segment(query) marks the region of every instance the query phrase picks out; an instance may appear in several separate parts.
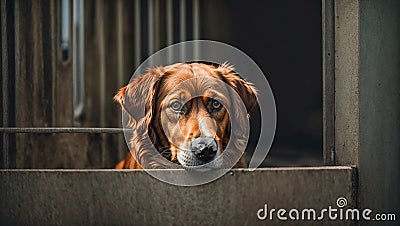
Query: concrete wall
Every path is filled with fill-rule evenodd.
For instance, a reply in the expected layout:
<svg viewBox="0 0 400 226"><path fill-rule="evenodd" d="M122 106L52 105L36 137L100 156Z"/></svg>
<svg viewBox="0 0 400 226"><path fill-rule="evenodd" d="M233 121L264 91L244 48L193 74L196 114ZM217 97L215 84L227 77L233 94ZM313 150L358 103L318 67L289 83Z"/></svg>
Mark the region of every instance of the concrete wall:
<svg viewBox="0 0 400 226"><path fill-rule="evenodd" d="M377 1L373 0L361 0L360 5L360 17L359 76L359 106L360 112L359 116L360 136L359 162L360 182L360 206L368 206L380 211L397 211L398 217L400 213L400 197L399 193L400 181L400 84L400 1L396 0Z"/></svg>
<svg viewBox="0 0 400 226"><path fill-rule="evenodd" d="M377 212L395 212L399 217L400 197L398 190L400 174L399 162L400 158L400 2L396 0L379 1L369 0L348 1L339 0L335 2L335 80L335 165L357 165L359 172L359 207L369 207Z"/></svg>
<svg viewBox="0 0 400 226"><path fill-rule="evenodd" d="M330 207L337 208L336 201L339 197L345 197L348 202L346 208L354 207L355 203L354 181L355 170L349 167L318 167L313 168L286 168L260 169L253 172L238 170L232 171L216 181L201 186L189 187L182 187L170 185L156 180L144 171L136 170L24 170L6 170L0 171L0 225L140 225L281 225L283 221L258 220L257 215L258 210L268 203L268 209L277 208L284 208L288 211L292 208L312 208L319 210ZM325 221L286 221L290 225L322 225L350 225L352 221L330 221L326 215Z"/></svg>

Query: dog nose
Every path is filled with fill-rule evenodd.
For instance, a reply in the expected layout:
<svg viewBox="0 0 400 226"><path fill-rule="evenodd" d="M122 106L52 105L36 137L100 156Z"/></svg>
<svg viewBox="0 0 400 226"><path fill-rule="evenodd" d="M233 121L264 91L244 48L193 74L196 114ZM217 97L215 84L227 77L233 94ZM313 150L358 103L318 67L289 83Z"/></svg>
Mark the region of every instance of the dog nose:
<svg viewBox="0 0 400 226"><path fill-rule="evenodd" d="M214 159L217 153L217 145L214 139L210 137L201 137L194 139L191 144L191 149L192 151L199 160L207 163Z"/></svg>

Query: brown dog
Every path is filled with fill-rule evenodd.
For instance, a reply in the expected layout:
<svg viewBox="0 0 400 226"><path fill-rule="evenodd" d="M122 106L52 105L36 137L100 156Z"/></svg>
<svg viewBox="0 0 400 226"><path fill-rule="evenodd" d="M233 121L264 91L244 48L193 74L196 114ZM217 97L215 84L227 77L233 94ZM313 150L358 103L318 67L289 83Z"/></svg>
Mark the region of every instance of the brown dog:
<svg viewBox="0 0 400 226"><path fill-rule="evenodd" d="M241 102L244 103L246 116L257 103L256 94L254 87L236 74L233 67L225 64L218 67L200 63L181 63L149 70L146 74L134 79L126 86L120 89L114 98L128 115L129 119L129 125L133 130L130 142L131 152L127 154L126 158L117 164L116 169L166 168L160 160L160 155L164 161L176 163L183 166L196 166L208 163L219 157L227 146L231 136L235 131L231 130L232 116L238 109L232 90L237 93ZM246 167L241 151L237 151L240 155L236 160L235 167ZM158 160L151 149L155 149L158 154ZM240 142L235 140L233 146ZM236 131L239 135L242 131Z"/></svg>

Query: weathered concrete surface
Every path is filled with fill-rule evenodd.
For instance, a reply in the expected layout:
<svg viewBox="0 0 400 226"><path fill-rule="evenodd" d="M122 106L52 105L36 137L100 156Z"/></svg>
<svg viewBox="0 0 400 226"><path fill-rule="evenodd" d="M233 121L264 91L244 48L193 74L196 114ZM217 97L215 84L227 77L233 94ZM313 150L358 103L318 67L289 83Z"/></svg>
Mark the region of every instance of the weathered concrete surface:
<svg viewBox="0 0 400 226"><path fill-rule="evenodd" d="M251 172L244 170L235 170L215 181L205 185L193 187L180 187L166 184L155 179L143 171L131 170L23 170L6 170L0 171L0 225L16 224L39 225L171 225L261 225L270 224L281 225L282 221L258 220L256 215L258 210L268 203L268 209L277 208L286 208L289 212L290 208L313 208L318 211L329 206L336 208L336 199L344 196L348 201L347 208L355 205L354 179L356 170L350 167L314 167L312 168L283 168L261 169ZM350 221L328 221L323 222L319 221L287 221L290 225L310 224L319 225L323 223L329 225L350 225Z"/></svg>
<svg viewBox="0 0 400 226"><path fill-rule="evenodd" d="M358 165L359 133L359 69L359 6L358 1L336 0L335 4L335 82L335 163L338 165Z"/></svg>
<svg viewBox="0 0 400 226"><path fill-rule="evenodd" d="M360 63L359 67L360 75L359 82L360 90L359 97L360 117L359 121L360 135L359 163L360 175L360 204L363 208L367 206L381 212L396 212L398 218L400 214L400 196L399 192L400 182L400 1L396 0L377 1L371 0L362 0L360 4Z"/></svg>
<svg viewBox="0 0 400 226"><path fill-rule="evenodd" d="M354 1L336 0L335 5L335 103L335 165L356 165L359 172L359 207L368 207L377 212L386 213L396 213L398 218L400 212L400 194L398 190L400 186L400 90L400 1L396 0L377 1L373 0L358 0Z"/></svg>

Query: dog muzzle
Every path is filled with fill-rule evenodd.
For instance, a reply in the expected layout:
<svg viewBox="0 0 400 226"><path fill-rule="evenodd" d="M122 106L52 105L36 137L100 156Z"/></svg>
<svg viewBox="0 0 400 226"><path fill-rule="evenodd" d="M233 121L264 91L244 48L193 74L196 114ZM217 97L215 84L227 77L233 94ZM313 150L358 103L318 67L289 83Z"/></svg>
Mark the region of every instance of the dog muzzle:
<svg viewBox="0 0 400 226"><path fill-rule="evenodd" d="M219 150L218 146L214 138L210 137L199 137L190 142L189 147L187 150L181 149L177 156L178 161L184 166L197 166L201 165L206 164L212 161L218 156Z"/></svg>

